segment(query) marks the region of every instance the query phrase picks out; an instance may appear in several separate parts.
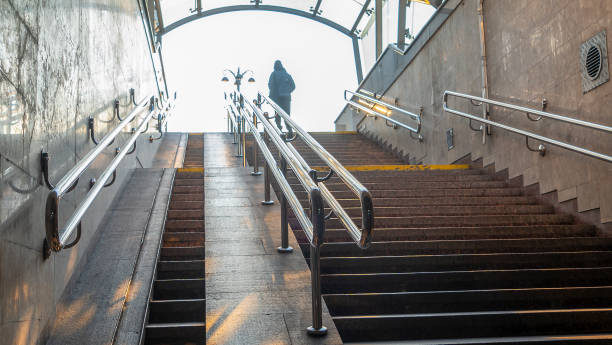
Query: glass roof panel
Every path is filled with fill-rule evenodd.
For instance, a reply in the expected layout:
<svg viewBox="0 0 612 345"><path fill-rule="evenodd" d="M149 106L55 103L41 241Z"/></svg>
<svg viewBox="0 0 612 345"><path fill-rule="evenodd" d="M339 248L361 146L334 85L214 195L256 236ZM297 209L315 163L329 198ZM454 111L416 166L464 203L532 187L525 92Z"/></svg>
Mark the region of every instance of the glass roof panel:
<svg viewBox="0 0 612 345"><path fill-rule="evenodd" d="M160 2L161 6L161 10L163 18L164 25L166 26L174 22L179 20L192 14L190 10L195 8L195 0L163 0Z"/></svg>
<svg viewBox="0 0 612 345"><path fill-rule="evenodd" d="M320 8L321 12L320 16L331 20L349 29L352 27L360 12L363 5L363 0L358 1L354 0L324 0Z"/></svg>

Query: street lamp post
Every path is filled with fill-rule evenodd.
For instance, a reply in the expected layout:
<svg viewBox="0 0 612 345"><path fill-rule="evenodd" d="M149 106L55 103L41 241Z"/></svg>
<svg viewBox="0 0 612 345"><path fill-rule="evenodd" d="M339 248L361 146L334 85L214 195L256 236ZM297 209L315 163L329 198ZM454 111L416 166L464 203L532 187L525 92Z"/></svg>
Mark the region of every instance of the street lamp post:
<svg viewBox="0 0 612 345"><path fill-rule="evenodd" d="M243 166L246 166L246 156L245 152L246 147L245 136L244 129L245 131L245 123L241 113L243 105L242 102L242 95L237 95L239 100L237 107L239 111L238 117L237 122L238 121L237 127L238 131L238 157L243 156ZM239 92L242 80L248 73L251 73L251 77L247 80L250 83L254 83L253 72L250 70L241 71L239 66L236 72L226 69L223 72L222 82L229 82L229 78L227 77L226 72L228 72L234 79L234 86L235 84L237 89ZM254 149L253 158L255 161L253 175L261 175L261 172L258 171L257 160L257 151L258 150ZM235 98L233 102L236 102Z"/></svg>

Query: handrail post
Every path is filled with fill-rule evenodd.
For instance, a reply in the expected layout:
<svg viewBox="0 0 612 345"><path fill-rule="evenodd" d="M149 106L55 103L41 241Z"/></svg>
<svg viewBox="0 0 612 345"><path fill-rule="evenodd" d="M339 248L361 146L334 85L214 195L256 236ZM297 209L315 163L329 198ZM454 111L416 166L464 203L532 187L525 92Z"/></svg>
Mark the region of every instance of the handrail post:
<svg viewBox="0 0 612 345"><path fill-rule="evenodd" d="M310 262L311 278L312 300L312 309L313 325L307 328L307 333L312 336L322 336L327 334L327 328L322 323L322 305L321 286L320 263L320 248L324 241L325 223L325 213L323 201L320 190L314 190L309 194L311 219L313 227L313 239L310 245Z"/></svg>
<svg viewBox="0 0 612 345"><path fill-rule="evenodd" d="M246 125L244 117L244 115L241 119L242 129L242 153L243 163L243 167L245 167L247 166L246 157Z"/></svg>
<svg viewBox="0 0 612 345"><path fill-rule="evenodd" d="M239 114L236 114L236 128L237 132L236 134L237 148L237 152L236 157L241 157L241 145L240 141L241 137L240 132L241 134L241 122L240 117L241 115L239 111Z"/></svg>
<svg viewBox="0 0 612 345"><path fill-rule="evenodd" d="M258 176L262 174L259 170L258 160L257 145L254 144L252 147L253 155L252 154L253 160L253 170L250 175L257 176ZM257 121L257 117L255 113L253 113L253 123L256 130L258 125ZM257 105L261 110L261 97L258 93Z"/></svg>
<svg viewBox="0 0 612 345"><path fill-rule="evenodd" d="M282 192L280 201L281 205L281 246L277 248L277 251L281 253L292 253L293 249L288 243L288 232L287 201L285 196ZM287 170L287 161L283 156L280 161L280 168L283 175L286 180Z"/></svg>
<svg viewBox="0 0 612 345"><path fill-rule="evenodd" d="M263 205L271 205L275 203L272 199L271 201L270 184L270 175L271 173L269 165L266 159L265 161L264 176L264 199L266 199L261 202ZM264 141L266 142L268 141L267 134L265 128L263 132L264 136Z"/></svg>

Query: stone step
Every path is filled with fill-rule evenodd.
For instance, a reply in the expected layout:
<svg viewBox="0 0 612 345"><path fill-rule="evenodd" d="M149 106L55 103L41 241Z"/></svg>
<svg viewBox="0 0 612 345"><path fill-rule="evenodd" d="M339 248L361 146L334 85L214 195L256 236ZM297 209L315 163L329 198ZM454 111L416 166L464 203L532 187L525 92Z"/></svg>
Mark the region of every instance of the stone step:
<svg viewBox="0 0 612 345"><path fill-rule="evenodd" d="M187 322L201 322L206 314L206 299L187 299L185 300L165 300L151 301L150 305L148 322L153 324L178 322L182 323Z"/></svg>
<svg viewBox="0 0 612 345"><path fill-rule="evenodd" d="M353 317L349 316L335 317L333 319L344 342L361 341L409 339L417 340L448 338L460 339L465 338L511 337L545 335L550 336L569 334L600 333L610 333L612 329L612 309L601 308L602 309L534 310L516 310L500 312L446 313L393 315L383 316L363 316Z"/></svg>
<svg viewBox="0 0 612 345"><path fill-rule="evenodd" d="M390 273L457 271L482 270L511 270L538 268L578 268L601 267L612 267L612 252L604 251L586 251L582 252L557 252L535 253L508 253L474 254L424 255L395 256L355 257L321 257L321 272L327 274Z"/></svg>
<svg viewBox="0 0 612 345"><path fill-rule="evenodd" d="M203 278L205 274L205 267L204 260L188 260L186 261L159 261L157 267L157 279L188 279Z"/></svg>
<svg viewBox="0 0 612 345"><path fill-rule="evenodd" d="M574 224L570 225L551 225L517 226L469 227L444 227L422 228L376 228L373 232L373 241L414 241L439 240L495 239L534 238L577 237L591 237L596 235L596 229L594 226L582 224ZM325 242L348 242L352 241L348 233L345 229L326 229L324 237ZM297 240L301 243L308 243L303 230L293 230ZM355 222L359 226L361 222Z"/></svg>
<svg viewBox="0 0 612 345"><path fill-rule="evenodd" d="M401 314L492 311L519 310L571 309L582 308L612 307L612 286L597 286L593 287L528 288L524 289L502 289L480 290L408 292L390 293L332 294L323 295L332 316L343 316Z"/></svg>
<svg viewBox="0 0 612 345"><path fill-rule="evenodd" d="M321 257L343 257L352 256L356 257L369 256L433 255L456 254L512 253L562 252L583 251L606 251L612 248L612 238L598 237L570 237L566 238L541 238L458 240L416 241L402 241L374 242L365 250L359 248L356 244L351 242L331 243L326 243L321 246ZM305 257L309 257L309 247L301 243Z"/></svg>
<svg viewBox="0 0 612 345"><path fill-rule="evenodd" d="M144 345L174 345L197 344L204 344L206 340L206 326L204 322L190 322L186 323L170 323L148 324L145 328L145 338Z"/></svg>

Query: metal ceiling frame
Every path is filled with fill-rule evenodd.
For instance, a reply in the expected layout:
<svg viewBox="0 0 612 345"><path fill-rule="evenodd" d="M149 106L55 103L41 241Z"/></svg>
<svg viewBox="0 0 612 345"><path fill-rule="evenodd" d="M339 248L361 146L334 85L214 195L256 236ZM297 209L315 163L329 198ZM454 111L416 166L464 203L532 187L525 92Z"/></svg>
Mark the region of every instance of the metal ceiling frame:
<svg viewBox="0 0 612 345"><path fill-rule="evenodd" d="M359 37L354 31L371 1L367 0L356 21L351 30L327 18L320 16L320 7L323 0L317 0L316 5L309 12L287 7L271 5L263 5L256 2L252 5L236 5L220 7L204 11L198 11L190 15L172 23L162 28L159 34L162 36L181 26L196 20L214 15L233 12L244 11L262 11L275 12L295 15L321 23L349 37L352 41L358 84L363 80L363 75L360 52L358 42Z"/></svg>
<svg viewBox="0 0 612 345"><path fill-rule="evenodd" d="M240 11L260 11L277 12L295 15L301 17L319 22L332 28L351 38L355 35L345 27L331 20L319 15L313 15L313 13L292 8L280 6L258 4L260 5L236 5L220 7L192 14L170 24L163 28L162 35L164 35L173 30L183 25L195 20L214 15Z"/></svg>

